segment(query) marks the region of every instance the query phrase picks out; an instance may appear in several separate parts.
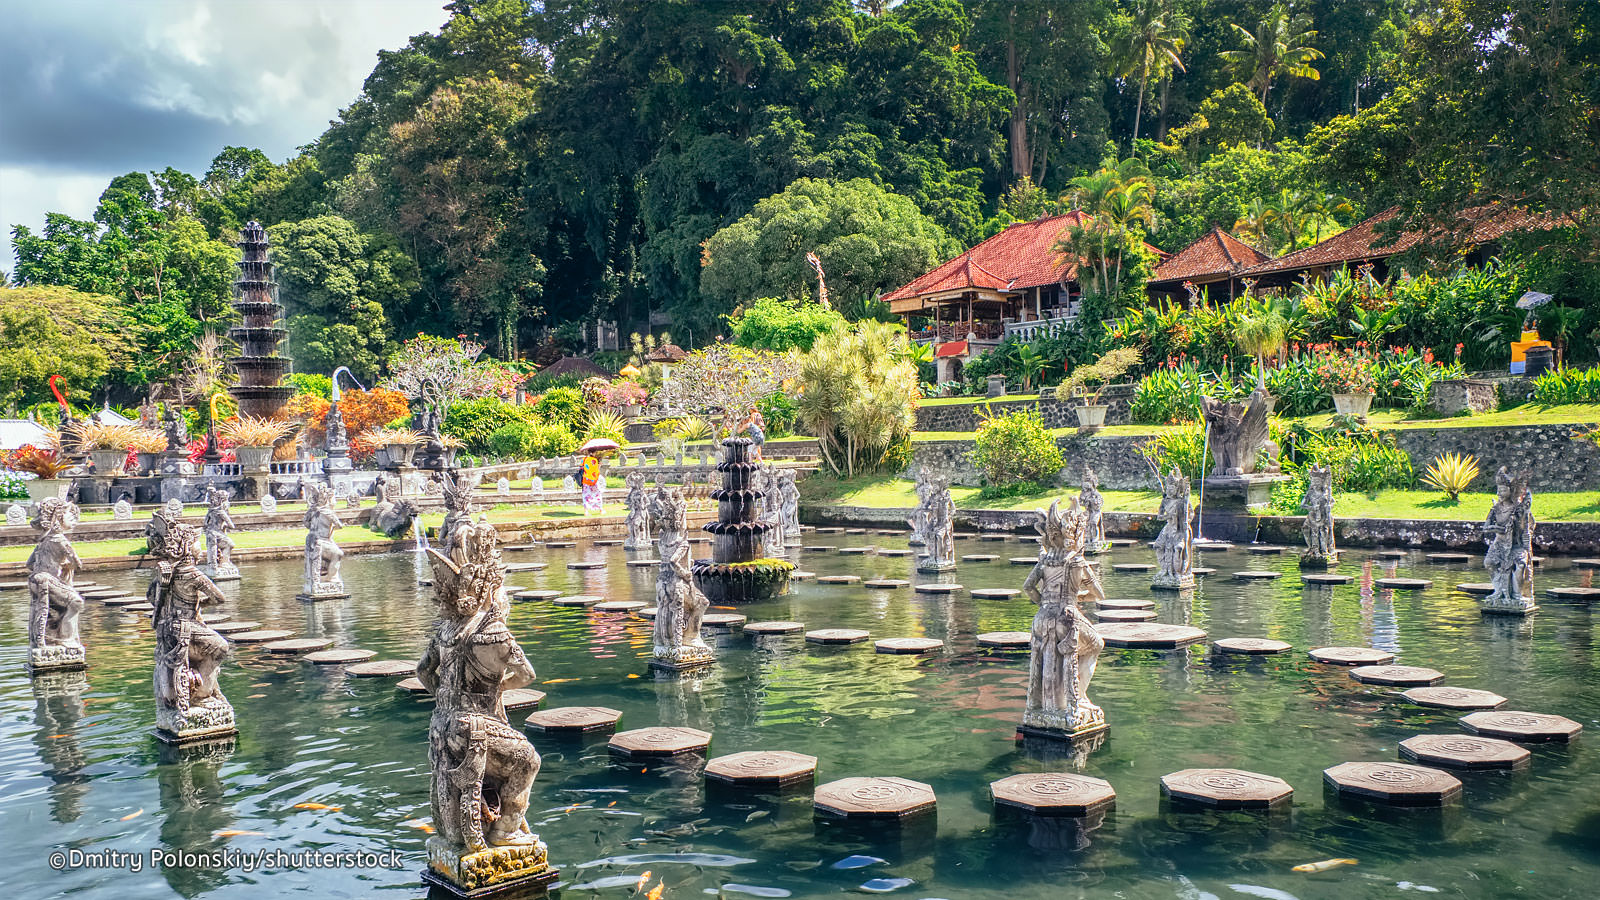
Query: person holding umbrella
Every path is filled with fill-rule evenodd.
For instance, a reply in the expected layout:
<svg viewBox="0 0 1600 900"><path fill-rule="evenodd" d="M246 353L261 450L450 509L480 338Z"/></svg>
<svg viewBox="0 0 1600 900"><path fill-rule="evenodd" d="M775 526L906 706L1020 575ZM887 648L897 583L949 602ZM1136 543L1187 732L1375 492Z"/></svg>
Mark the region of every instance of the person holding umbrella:
<svg viewBox="0 0 1600 900"><path fill-rule="evenodd" d="M604 438L593 438L578 449L585 454L582 464L580 480L583 504L585 515L603 513L603 495L605 484L601 468L601 457L620 448L615 441Z"/></svg>

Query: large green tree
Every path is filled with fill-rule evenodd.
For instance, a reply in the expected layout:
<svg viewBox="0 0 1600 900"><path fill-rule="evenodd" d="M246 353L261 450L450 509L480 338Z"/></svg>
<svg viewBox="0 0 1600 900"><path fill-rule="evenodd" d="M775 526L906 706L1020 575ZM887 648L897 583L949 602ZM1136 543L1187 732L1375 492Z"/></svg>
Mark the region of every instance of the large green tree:
<svg viewBox="0 0 1600 900"><path fill-rule="evenodd" d="M48 383L51 375L61 375L80 406L86 396L92 395L115 366L127 365L130 349L121 301L114 297L86 293L60 286L31 286L18 288L0 287L0 344L7 348L0 356L0 407L14 412L29 404L47 401L51 396Z"/></svg>

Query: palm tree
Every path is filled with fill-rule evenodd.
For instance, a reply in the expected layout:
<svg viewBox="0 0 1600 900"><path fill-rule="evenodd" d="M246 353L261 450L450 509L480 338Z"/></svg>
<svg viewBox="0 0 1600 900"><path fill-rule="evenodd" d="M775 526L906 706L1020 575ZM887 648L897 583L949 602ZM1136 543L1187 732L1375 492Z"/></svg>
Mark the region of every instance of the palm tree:
<svg viewBox="0 0 1600 900"><path fill-rule="evenodd" d="M1108 291L1113 298L1119 291L1125 251L1133 234L1132 226L1137 222L1149 229L1155 227L1149 167L1135 157L1120 161L1106 160L1096 172L1073 179L1064 200L1087 215L1087 222L1066 227L1051 250L1079 261L1079 269L1089 268L1096 292Z"/></svg>
<svg viewBox="0 0 1600 900"><path fill-rule="evenodd" d="M1164 79L1174 66L1178 71L1186 71L1180 56L1188 37L1189 20L1171 7L1170 0L1139 0L1133 11L1133 19L1129 35L1120 52L1118 74L1125 78L1137 75L1139 79L1139 92L1131 145L1137 141L1142 115L1143 102L1151 75Z"/></svg>
<svg viewBox="0 0 1600 900"><path fill-rule="evenodd" d="M1266 249L1266 229L1272 219L1274 212L1266 201L1259 197L1254 197L1246 207L1243 215L1237 218L1231 229L1235 235L1245 238L1247 242L1259 249Z"/></svg>
<svg viewBox="0 0 1600 900"><path fill-rule="evenodd" d="M1306 197L1303 208L1312 221L1314 228L1313 243L1321 243L1324 227L1329 224L1338 225L1337 215L1349 216L1353 214L1354 208L1350 201L1337 195L1325 191L1317 190L1312 192Z"/></svg>
<svg viewBox="0 0 1600 900"><path fill-rule="evenodd" d="M1017 355L1017 360L1023 383L1023 389L1025 393L1032 391L1034 379L1038 378L1047 366L1047 359L1040 351L1031 344L1020 346Z"/></svg>
<svg viewBox="0 0 1600 900"><path fill-rule="evenodd" d="M1278 76L1320 79L1320 72L1310 64L1325 57L1323 53L1309 45L1318 32L1306 27L1309 23L1303 15L1291 18L1286 7L1281 2L1272 7L1253 32L1235 23L1231 25L1244 42L1242 49L1222 51L1219 55L1226 60L1231 68L1257 92L1264 106L1274 78Z"/></svg>

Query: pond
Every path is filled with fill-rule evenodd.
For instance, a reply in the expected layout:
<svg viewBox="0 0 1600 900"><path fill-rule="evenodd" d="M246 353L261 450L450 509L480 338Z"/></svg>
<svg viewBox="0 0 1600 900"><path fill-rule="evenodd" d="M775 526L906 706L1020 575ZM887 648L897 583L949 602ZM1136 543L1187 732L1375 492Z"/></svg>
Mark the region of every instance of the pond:
<svg viewBox="0 0 1600 900"><path fill-rule="evenodd" d="M855 775L893 775L929 783L938 795L937 817L904 827L847 828L814 820L809 788L774 795L707 791L696 760L650 764L613 761L604 739L531 738L544 757L529 816L562 873L563 896L628 897L646 870L667 896L821 896L868 887L911 898L1339 898L1407 895L1593 897L1600 874L1600 771L1592 733L1569 744L1533 744L1531 765L1513 772L1460 773L1465 794L1446 810L1394 810L1340 801L1324 792L1321 770L1349 760L1397 761L1397 742L1413 734L1461 734L1457 713L1411 706L1393 689L1355 683L1346 669L1312 663L1306 650L1332 644L1375 646L1447 674L1446 685L1488 689L1510 698L1506 709L1561 714L1595 729L1600 707L1595 621L1586 605L1546 599L1531 621L1485 619L1454 584L1486 578L1474 564L1431 565L1419 551L1393 562L1356 550L1339 567L1357 581L1333 587L1302 587L1293 555L1256 556L1241 548L1200 554L1216 570L1187 601L1149 591L1149 575L1105 572L1109 597L1154 598L1161 622L1196 624L1214 637L1270 637L1293 643L1292 652L1267 658L1214 657L1204 643L1176 652L1106 650L1090 691L1112 725L1106 742L1083 759L1039 754L1013 740L1024 702L1026 656L977 647L977 633L1028 629L1031 603L801 581L777 601L739 608L749 618L868 629L874 637L937 637L945 649L925 656L878 655L870 642L836 649L789 637L715 636L721 664L698 680L652 676L648 620L532 601L514 603L509 623L537 667L545 708L598 704L623 711L621 728L683 724L713 733L711 755L784 748L818 757L818 783ZM229 753L170 755L152 738L151 629L145 617L90 601L83 620L91 667L85 679L25 677L25 594L0 595L0 834L13 857L2 880L17 897L418 897L428 810L427 702L396 690L394 679L365 678L239 646L221 683L237 709L242 733ZM348 558L349 602L301 604L297 560L249 565L218 612L406 660L419 655L433 610L411 554ZM1095 827L994 813L988 784L1011 773L1077 771L1110 781L1117 804ZM513 585L651 601L655 570L624 567L625 551L580 541L576 549L507 552L507 562L548 562L546 570L511 574ZM1162 804L1159 777L1186 767L1236 767L1281 777L1296 789L1291 806L1273 813L1191 811ZM943 577L968 587L1019 587L1028 567L1006 561L1036 551L1032 540L967 541L958 552L996 554ZM217 852L400 850L399 867L298 870ZM153 849L211 853L197 865L51 869L50 854L72 850L144 854ZM803 570L919 580L912 558L805 551L797 556ZM809 546L905 548L905 535L806 533ZM1553 558L1539 570L1537 586L1589 585L1592 573ZM1421 591L1373 590L1370 579L1396 571L1434 581ZM90 574L94 580L143 593L142 572ZM1278 580L1235 582L1226 573L1249 568L1283 572ZM1359 863L1301 875L1292 866L1336 857ZM1141 545L1113 550L1105 562L1152 562ZM569 571L576 560L606 560L604 570Z"/></svg>

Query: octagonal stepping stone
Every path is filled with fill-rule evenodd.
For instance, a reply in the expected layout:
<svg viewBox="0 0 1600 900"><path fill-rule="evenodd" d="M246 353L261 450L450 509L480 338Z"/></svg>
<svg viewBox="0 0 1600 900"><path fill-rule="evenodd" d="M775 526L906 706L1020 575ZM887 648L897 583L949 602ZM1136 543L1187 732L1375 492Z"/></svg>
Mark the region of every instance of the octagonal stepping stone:
<svg viewBox="0 0 1600 900"><path fill-rule="evenodd" d="M914 552L909 549L878 549L878 555L886 557L902 557L909 556Z"/></svg>
<svg viewBox="0 0 1600 900"><path fill-rule="evenodd" d="M1191 567L1191 571L1195 576L1200 577L1208 576L1216 573L1218 571L1214 568L1206 567Z"/></svg>
<svg viewBox="0 0 1600 900"><path fill-rule="evenodd" d="M1379 558L1386 559L1400 559L1408 556L1408 551L1396 549L1387 549L1377 551L1374 555Z"/></svg>
<svg viewBox="0 0 1600 900"><path fill-rule="evenodd" d="M345 672L356 677L397 677L415 674L416 661L392 660L376 660L370 662L358 663L347 667Z"/></svg>
<svg viewBox="0 0 1600 900"><path fill-rule="evenodd" d="M800 548L804 552L819 553L830 552L835 552L837 548L831 545L812 545Z"/></svg>
<svg viewBox="0 0 1600 900"><path fill-rule="evenodd" d="M975 588L968 591L971 596L981 599L1009 599L1021 595L1021 590L1009 588Z"/></svg>
<svg viewBox="0 0 1600 900"><path fill-rule="evenodd" d="M1009 632L992 632L977 634L976 641L979 646L999 649L1014 650L1031 648L1031 632L1011 631Z"/></svg>
<svg viewBox="0 0 1600 900"><path fill-rule="evenodd" d="M959 584L949 583L924 583L915 585L914 591L918 593L933 594L950 594L964 590L963 586Z"/></svg>
<svg viewBox="0 0 1600 900"><path fill-rule="evenodd" d="M1250 545L1246 547L1247 553L1255 555L1274 555L1279 554L1285 549L1281 546L1267 545Z"/></svg>
<svg viewBox="0 0 1600 900"><path fill-rule="evenodd" d="M903 535L907 533L905 530L887 529L876 529L872 532L877 535Z"/></svg>
<svg viewBox="0 0 1600 900"><path fill-rule="evenodd" d="M500 549L504 552L518 552L529 551L543 548L545 545L541 542L529 542L525 543L503 545Z"/></svg>
<svg viewBox="0 0 1600 900"><path fill-rule="evenodd" d="M635 615L645 619L654 619L657 614L657 607L651 606L636 611Z"/></svg>
<svg viewBox="0 0 1600 900"><path fill-rule="evenodd" d="M606 564L602 561L579 561L575 562L569 562L566 567L570 570L592 570L604 568Z"/></svg>
<svg viewBox="0 0 1600 900"><path fill-rule="evenodd" d="M838 550L839 555L863 555L871 553L873 549L872 547L843 547Z"/></svg>
<svg viewBox="0 0 1600 900"><path fill-rule="evenodd" d="M870 636L869 631L858 629L837 628L813 630L806 633L805 638L809 642L828 645L855 644L867 640Z"/></svg>
<svg viewBox="0 0 1600 900"><path fill-rule="evenodd" d="M729 629L743 625L747 622L747 616L741 614L719 613L710 613L702 616L701 625L706 628Z"/></svg>
<svg viewBox="0 0 1600 900"><path fill-rule="evenodd" d="M501 700L505 711L512 711L524 709L537 709L547 693L541 691L525 688L517 688L504 691L501 695Z"/></svg>
<svg viewBox="0 0 1600 900"><path fill-rule="evenodd" d="M1232 576L1235 580L1250 581L1275 579L1281 577L1282 573L1262 570L1243 570L1233 572Z"/></svg>
<svg viewBox="0 0 1600 900"><path fill-rule="evenodd" d="M1008 560L1010 565L1026 565L1030 566L1038 564L1038 556L1025 556L1023 557L1013 557Z"/></svg>
<svg viewBox="0 0 1600 900"><path fill-rule="evenodd" d="M979 541L991 541L995 542L1007 540L1008 536L1009 535L997 533L986 533L979 535Z"/></svg>
<svg viewBox="0 0 1600 900"><path fill-rule="evenodd" d="M966 562L973 562L977 563L992 562L996 561L1000 557L992 554L968 554L960 557L961 561Z"/></svg>
<svg viewBox="0 0 1600 900"><path fill-rule="evenodd" d="M1439 806L1459 796L1462 789L1461 782L1453 776L1436 769L1399 763L1347 762L1324 770L1324 781L1342 795L1347 795L1394 805L1413 806Z"/></svg>
<svg viewBox="0 0 1600 900"><path fill-rule="evenodd" d="M413 676L403 679L396 683L396 688L414 695L427 695L432 693L422 684L419 678Z"/></svg>
<svg viewBox="0 0 1600 900"><path fill-rule="evenodd" d="M813 529L816 533L823 534L843 533L846 530L842 527L828 526L821 526Z"/></svg>
<svg viewBox="0 0 1600 900"><path fill-rule="evenodd" d="M231 642L243 644L262 644L281 640L292 636L294 632L290 630L276 629L259 630L238 632L226 636Z"/></svg>
<svg viewBox="0 0 1600 900"><path fill-rule="evenodd" d="M506 564L504 568L507 573L527 572L544 570L548 565L544 563L532 562L520 562L514 563Z"/></svg>
<svg viewBox="0 0 1600 900"><path fill-rule="evenodd" d="M1404 691L1401 696L1410 702L1421 706L1457 710L1495 709L1507 702L1506 698L1490 691L1455 687L1437 686L1415 688Z"/></svg>
<svg viewBox="0 0 1600 900"><path fill-rule="evenodd" d="M569 540L556 540L554 541L547 541L545 544L546 547L552 549L568 549L576 547L576 542Z"/></svg>
<svg viewBox="0 0 1600 900"><path fill-rule="evenodd" d="M748 751L721 756L708 761L704 773L707 779L718 783L742 787L763 788L779 787L809 782L814 779L817 761L816 757L785 750L768 751Z"/></svg>
<svg viewBox="0 0 1600 900"><path fill-rule="evenodd" d="M896 589L909 586L910 581L902 579L888 579L877 578L864 581L863 586L876 589Z"/></svg>
<svg viewBox="0 0 1600 900"><path fill-rule="evenodd" d="M940 650L945 646L942 640L927 638L893 638L875 641L875 651L880 654L901 655L913 655L927 653Z"/></svg>
<svg viewBox="0 0 1600 900"><path fill-rule="evenodd" d="M1432 580L1404 577L1385 577L1374 579L1375 587L1399 590L1419 590L1432 586Z"/></svg>
<svg viewBox="0 0 1600 900"><path fill-rule="evenodd" d="M1134 609L1115 609L1097 608L1094 613L1097 622L1145 622L1154 621L1158 616L1154 610Z"/></svg>
<svg viewBox="0 0 1600 900"><path fill-rule="evenodd" d="M996 805L1020 809L1035 815L1081 817L1114 805L1115 791L1109 783L1101 779L1070 773L1030 773L1010 776L991 783L991 794Z"/></svg>
<svg viewBox="0 0 1600 900"><path fill-rule="evenodd" d="M1439 553L1431 553L1424 555L1427 562L1438 564L1452 564L1465 563L1469 562L1472 558L1469 554L1449 552L1441 552Z"/></svg>
<svg viewBox="0 0 1600 900"><path fill-rule="evenodd" d="M1434 685L1445 678L1444 674L1431 668L1397 665L1371 665L1355 667L1348 672L1354 680L1368 684L1410 687Z"/></svg>
<svg viewBox="0 0 1600 900"><path fill-rule="evenodd" d="M555 605L566 607L590 607L604 601L604 597L595 595L570 595L558 597L551 602Z"/></svg>
<svg viewBox="0 0 1600 900"><path fill-rule="evenodd" d="M793 634L803 631L805 627L803 623L791 621L767 621L765 622L747 623L743 630L746 635L776 635Z"/></svg>
<svg viewBox="0 0 1600 900"><path fill-rule="evenodd" d="M1232 550L1235 546L1231 542L1200 539L1196 539L1191 542L1195 550L1218 551ZM1110 542L1115 546L1133 546L1136 542L1132 540L1121 542L1115 541Z"/></svg>
<svg viewBox="0 0 1600 900"><path fill-rule="evenodd" d="M1293 647L1289 643L1273 639L1257 638L1225 638L1212 642L1212 648L1219 653L1246 655L1271 655L1289 651Z"/></svg>
<svg viewBox="0 0 1600 900"><path fill-rule="evenodd" d="M141 598L131 595L125 595L125 596L109 598L102 600L103 605L114 608L131 606L143 602Z"/></svg>
<svg viewBox="0 0 1600 900"><path fill-rule="evenodd" d="M295 638L290 639L270 641L263 644L262 649L270 653L285 654L298 654L327 649L335 642L332 638Z"/></svg>
<svg viewBox="0 0 1600 900"><path fill-rule="evenodd" d="M1141 623L1107 623L1096 626L1096 630L1108 646L1137 649L1177 649L1205 640L1208 635L1202 629L1186 626L1145 622Z"/></svg>
<svg viewBox="0 0 1600 900"><path fill-rule="evenodd" d="M543 589L535 589L533 590L525 590L516 592L513 596L515 600L531 600L550 601L563 596L563 592L555 590Z"/></svg>
<svg viewBox="0 0 1600 900"><path fill-rule="evenodd" d="M585 733L613 730L621 717L621 711L604 707L575 706L558 708L530 713L524 724L525 729L538 733Z"/></svg>
<svg viewBox="0 0 1600 900"><path fill-rule="evenodd" d="M1494 585L1490 583L1459 583L1454 587L1459 591L1470 595L1485 596L1491 595L1494 591Z"/></svg>
<svg viewBox="0 0 1600 900"><path fill-rule="evenodd" d="M1349 583L1354 580L1353 576L1335 573L1302 573L1301 578L1303 583L1314 585L1332 585Z"/></svg>
<svg viewBox="0 0 1600 900"><path fill-rule="evenodd" d="M1109 539L1105 542L1113 547L1129 547L1134 546L1139 542L1133 539L1120 538L1116 539Z"/></svg>
<svg viewBox="0 0 1600 900"><path fill-rule="evenodd" d="M658 567L661 561L657 559L631 559L625 561L625 565L630 568Z"/></svg>
<svg viewBox="0 0 1600 900"><path fill-rule="evenodd" d="M616 546L620 546L625 542L620 539L598 539L591 542L592 546L601 547Z"/></svg>
<svg viewBox="0 0 1600 900"><path fill-rule="evenodd" d="M1395 656L1385 651L1361 647L1336 646L1315 648L1308 652L1310 658L1320 663L1349 666L1386 665L1394 661Z"/></svg>
<svg viewBox="0 0 1600 900"><path fill-rule="evenodd" d="M1133 598L1107 598L1096 603L1098 609L1122 609L1143 610L1155 608L1155 602L1147 599Z"/></svg>
<svg viewBox="0 0 1600 900"><path fill-rule="evenodd" d="M1590 558L1576 558L1571 561L1571 567L1578 569L1600 569L1600 559Z"/></svg>
<svg viewBox="0 0 1600 900"><path fill-rule="evenodd" d="M1143 573L1152 571L1155 568L1153 564L1143 563L1112 563L1112 571L1120 573Z"/></svg>
<svg viewBox="0 0 1600 900"><path fill-rule="evenodd" d="M0 591L9 591L24 590L28 588L28 581L6 581L0 583Z"/></svg>
<svg viewBox="0 0 1600 900"><path fill-rule="evenodd" d="M1497 710L1471 713L1458 720L1463 727L1476 734L1524 742L1566 742L1572 740L1582 729L1582 724L1561 716L1520 711L1505 711Z"/></svg>
<svg viewBox="0 0 1600 900"><path fill-rule="evenodd" d="M376 656L376 651L356 648L341 648L337 649L321 650L308 653L302 658L306 661L318 665L340 665L363 662L371 659Z"/></svg>
<svg viewBox="0 0 1600 900"><path fill-rule="evenodd" d="M802 581L816 578L816 573L803 570L792 570L789 577L791 581Z"/></svg>
<svg viewBox="0 0 1600 900"><path fill-rule="evenodd" d="M1548 587L1545 592L1547 596L1558 599L1573 599L1592 600L1600 597L1600 588L1567 586L1565 587Z"/></svg>
<svg viewBox="0 0 1600 900"><path fill-rule="evenodd" d="M228 622L231 618L231 615L227 614L205 613L204 620L207 625L214 625L218 623Z"/></svg>
<svg viewBox="0 0 1600 900"><path fill-rule="evenodd" d="M1399 746L1402 756L1430 766L1476 770L1487 769L1509 769L1527 764L1531 755L1528 750L1508 741L1485 737L1465 737L1457 735L1416 735L1402 741Z"/></svg>
<svg viewBox="0 0 1600 900"><path fill-rule="evenodd" d="M820 815L839 818L898 819L933 812L936 807L936 797L930 786L926 784L896 777L853 777L838 780L818 787L814 793L814 809Z"/></svg>
<svg viewBox="0 0 1600 900"><path fill-rule="evenodd" d="M1223 809L1266 808L1291 800L1294 789L1286 782L1276 777L1237 769L1219 768L1198 768L1181 770L1161 777L1161 793L1172 799Z"/></svg>
<svg viewBox="0 0 1600 900"><path fill-rule="evenodd" d="M653 726L614 734L607 747L614 753L631 757L660 757L702 752L709 748L711 733L686 727Z"/></svg>
<svg viewBox="0 0 1600 900"><path fill-rule="evenodd" d="M860 582L861 580L860 576L852 575L828 575L821 576L816 579L819 584L850 584Z"/></svg>
<svg viewBox="0 0 1600 900"><path fill-rule="evenodd" d="M594 606L595 610L603 612L631 612L647 608L647 603L640 601L624 600L603 601Z"/></svg>
<svg viewBox="0 0 1600 900"><path fill-rule="evenodd" d="M153 612L154 608L152 604L140 601L121 607L122 611L143 613L148 612Z"/></svg>

